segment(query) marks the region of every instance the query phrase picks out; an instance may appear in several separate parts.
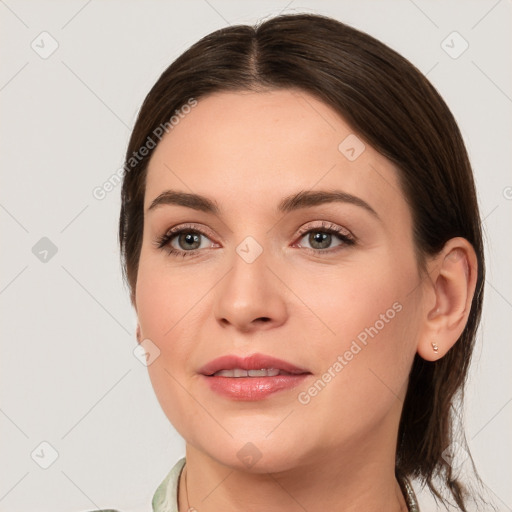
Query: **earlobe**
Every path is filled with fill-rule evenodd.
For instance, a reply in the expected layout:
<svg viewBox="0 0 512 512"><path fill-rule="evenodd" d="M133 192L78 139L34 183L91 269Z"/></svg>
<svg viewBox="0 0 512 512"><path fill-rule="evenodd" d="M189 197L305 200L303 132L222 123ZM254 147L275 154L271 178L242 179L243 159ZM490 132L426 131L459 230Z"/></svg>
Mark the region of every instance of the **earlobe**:
<svg viewBox="0 0 512 512"><path fill-rule="evenodd" d="M434 295L435 302L433 307L427 308L422 331L417 348L418 353L424 360L435 361L443 357L458 340L465 328L469 315L476 285L477 273L477 261L476 254L471 244L463 238L457 237L448 241L441 252L433 259L429 273L429 280L430 296Z"/></svg>
<svg viewBox="0 0 512 512"><path fill-rule="evenodd" d="M443 357L453 345L454 343L448 344L450 343L439 344L435 341L421 340L418 346L418 354L424 359L428 361L435 361Z"/></svg>

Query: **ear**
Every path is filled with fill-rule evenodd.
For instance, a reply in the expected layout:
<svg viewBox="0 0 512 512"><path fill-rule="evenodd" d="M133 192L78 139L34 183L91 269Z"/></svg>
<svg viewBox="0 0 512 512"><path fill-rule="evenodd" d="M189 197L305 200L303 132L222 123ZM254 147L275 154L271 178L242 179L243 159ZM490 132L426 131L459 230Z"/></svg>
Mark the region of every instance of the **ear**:
<svg viewBox="0 0 512 512"><path fill-rule="evenodd" d="M478 272L478 266L476 254L471 244L465 238L457 237L447 242L440 253L431 260L428 265L428 276L426 281L424 322L418 342L417 352L424 359L428 361L434 361L443 357L459 339L467 323L475 290Z"/></svg>
<svg viewBox="0 0 512 512"><path fill-rule="evenodd" d="M137 342L140 344L142 340L140 324L137 324L136 333Z"/></svg>

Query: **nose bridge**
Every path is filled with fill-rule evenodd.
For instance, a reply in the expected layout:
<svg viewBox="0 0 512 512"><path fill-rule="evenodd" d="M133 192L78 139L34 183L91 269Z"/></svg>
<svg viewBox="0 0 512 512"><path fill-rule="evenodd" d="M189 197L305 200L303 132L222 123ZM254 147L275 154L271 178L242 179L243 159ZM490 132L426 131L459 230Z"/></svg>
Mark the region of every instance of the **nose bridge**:
<svg viewBox="0 0 512 512"><path fill-rule="evenodd" d="M264 319L266 323L279 324L283 322L286 314L284 291L276 278L266 265L273 266L270 261L272 253L268 245L257 240L255 236L248 235L236 246L231 261L231 266L216 294L215 315L221 323L234 325L241 329L249 329L255 321Z"/></svg>

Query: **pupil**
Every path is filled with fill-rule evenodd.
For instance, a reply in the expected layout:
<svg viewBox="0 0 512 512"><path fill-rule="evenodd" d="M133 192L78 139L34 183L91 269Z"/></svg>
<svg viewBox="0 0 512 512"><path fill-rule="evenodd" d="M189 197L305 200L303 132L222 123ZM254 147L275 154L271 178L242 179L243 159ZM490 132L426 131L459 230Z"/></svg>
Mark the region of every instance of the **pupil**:
<svg viewBox="0 0 512 512"><path fill-rule="evenodd" d="M310 244L315 248L328 248L330 244L331 240L331 234L323 232L314 232L316 233L311 233L310 238Z"/></svg>
<svg viewBox="0 0 512 512"><path fill-rule="evenodd" d="M195 249L199 247L200 245L200 236L197 234L192 234L188 233L180 236L180 243L181 241L185 242L185 246L189 249Z"/></svg>

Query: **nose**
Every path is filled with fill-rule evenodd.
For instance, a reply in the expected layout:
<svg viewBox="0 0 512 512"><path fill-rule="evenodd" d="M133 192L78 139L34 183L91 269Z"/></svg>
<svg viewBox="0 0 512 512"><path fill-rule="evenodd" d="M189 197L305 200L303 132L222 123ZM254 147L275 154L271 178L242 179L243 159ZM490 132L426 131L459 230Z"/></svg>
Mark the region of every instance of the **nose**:
<svg viewBox="0 0 512 512"><path fill-rule="evenodd" d="M233 258L233 264L231 268L215 289L214 315L223 328L231 328L244 332L278 327L284 323L287 317L286 296L286 289L276 276L275 271L269 268L267 255L264 250L257 259L251 262L245 260L236 253Z"/></svg>

